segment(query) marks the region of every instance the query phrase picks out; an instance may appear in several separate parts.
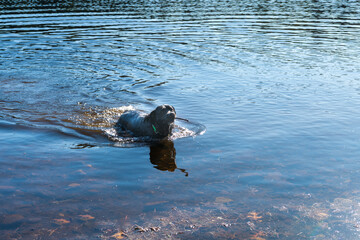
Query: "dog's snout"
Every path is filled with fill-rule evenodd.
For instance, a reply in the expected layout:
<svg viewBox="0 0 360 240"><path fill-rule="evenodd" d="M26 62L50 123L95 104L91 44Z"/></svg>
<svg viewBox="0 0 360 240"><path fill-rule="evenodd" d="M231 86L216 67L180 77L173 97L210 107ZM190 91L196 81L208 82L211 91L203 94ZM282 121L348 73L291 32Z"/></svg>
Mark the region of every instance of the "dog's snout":
<svg viewBox="0 0 360 240"><path fill-rule="evenodd" d="M172 111L168 111L167 115L168 119L171 119L169 120L174 121L176 116L176 114Z"/></svg>
<svg viewBox="0 0 360 240"><path fill-rule="evenodd" d="M173 112L171 112L170 115L171 117L175 118L176 116L177 115Z"/></svg>

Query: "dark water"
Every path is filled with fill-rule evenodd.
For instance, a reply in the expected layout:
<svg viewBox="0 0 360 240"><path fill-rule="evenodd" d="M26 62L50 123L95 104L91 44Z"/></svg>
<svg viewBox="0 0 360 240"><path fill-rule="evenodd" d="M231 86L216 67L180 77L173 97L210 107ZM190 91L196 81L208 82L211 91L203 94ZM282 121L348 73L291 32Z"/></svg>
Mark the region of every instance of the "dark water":
<svg viewBox="0 0 360 240"><path fill-rule="evenodd" d="M360 81L360 3L356 1L182 1L0 1L0 239L358 239L360 235ZM114 139L112 126L124 109L133 108L148 111L163 103L175 106L178 116L191 120L193 131L161 144L132 143L128 145ZM203 132L197 123L207 126L205 134L190 134Z"/></svg>

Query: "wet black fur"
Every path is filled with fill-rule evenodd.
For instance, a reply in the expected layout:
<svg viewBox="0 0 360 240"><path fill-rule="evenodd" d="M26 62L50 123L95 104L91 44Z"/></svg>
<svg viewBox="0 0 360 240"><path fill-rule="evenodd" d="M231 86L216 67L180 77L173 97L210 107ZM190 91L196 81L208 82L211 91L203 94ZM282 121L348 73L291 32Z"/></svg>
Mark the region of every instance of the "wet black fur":
<svg viewBox="0 0 360 240"><path fill-rule="evenodd" d="M164 138L171 135L172 131L174 127L174 123L176 115L176 112L173 106L167 105L161 105L151 112L152 113L147 114L137 111L125 111L120 117L118 121L115 125L117 129L125 131L130 131L133 136L140 137L146 136L156 138Z"/></svg>

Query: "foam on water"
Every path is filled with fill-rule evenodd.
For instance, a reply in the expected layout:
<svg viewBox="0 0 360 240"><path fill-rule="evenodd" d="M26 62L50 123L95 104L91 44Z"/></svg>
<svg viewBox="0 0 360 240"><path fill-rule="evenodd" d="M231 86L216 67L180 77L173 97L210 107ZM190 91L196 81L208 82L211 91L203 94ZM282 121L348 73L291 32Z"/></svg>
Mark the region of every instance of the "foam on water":
<svg viewBox="0 0 360 240"><path fill-rule="evenodd" d="M204 125L197 123L192 122L188 120L182 119L177 119L175 122L175 127L171 135L166 139L173 141L177 139L189 137L196 137L197 135L201 135L205 133L206 129ZM119 132L113 127L109 128L104 128L103 130L108 138L116 143L114 145L118 147L126 147L133 146L146 143L156 142L159 140L155 140L149 137L134 137L130 135L126 132Z"/></svg>
<svg viewBox="0 0 360 240"><path fill-rule="evenodd" d="M144 110L134 108L136 106L128 105L118 107L101 109L94 107L84 107L84 111L79 116L72 117L72 121L76 124L81 126L87 129L100 130L105 134L108 139L114 142L114 146L119 147L127 147L140 146L146 143L157 141L149 137L135 137L130 135L126 132L120 132L115 129L114 126L120 116L126 111L135 110L140 111ZM187 120L188 119L177 118L175 122L175 127L172 133L167 139L173 141L177 139L189 137L194 137L201 135L205 133L206 129L204 125Z"/></svg>
<svg viewBox="0 0 360 240"><path fill-rule="evenodd" d="M83 106L80 114L70 118L75 124L88 128L102 129L112 127L116 122L120 115L126 111L135 110L135 106L129 105L127 106L123 106L119 107L109 108L91 107Z"/></svg>

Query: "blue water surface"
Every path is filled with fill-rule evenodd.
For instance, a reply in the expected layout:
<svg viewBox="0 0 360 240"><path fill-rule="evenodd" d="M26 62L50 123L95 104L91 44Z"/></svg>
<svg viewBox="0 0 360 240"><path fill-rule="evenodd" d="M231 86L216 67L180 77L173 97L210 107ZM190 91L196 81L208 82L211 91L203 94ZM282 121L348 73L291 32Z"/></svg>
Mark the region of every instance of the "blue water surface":
<svg viewBox="0 0 360 240"><path fill-rule="evenodd" d="M308 239L359 239L360 159L360 4L356 1L211 1L124 1L120 0L98 1L18 1L0 1L0 234L3 239ZM193 134L183 134L161 143L131 142L114 137L113 125L125 109L136 109L149 112L160 104L173 104L179 117L191 120L187 127Z"/></svg>

